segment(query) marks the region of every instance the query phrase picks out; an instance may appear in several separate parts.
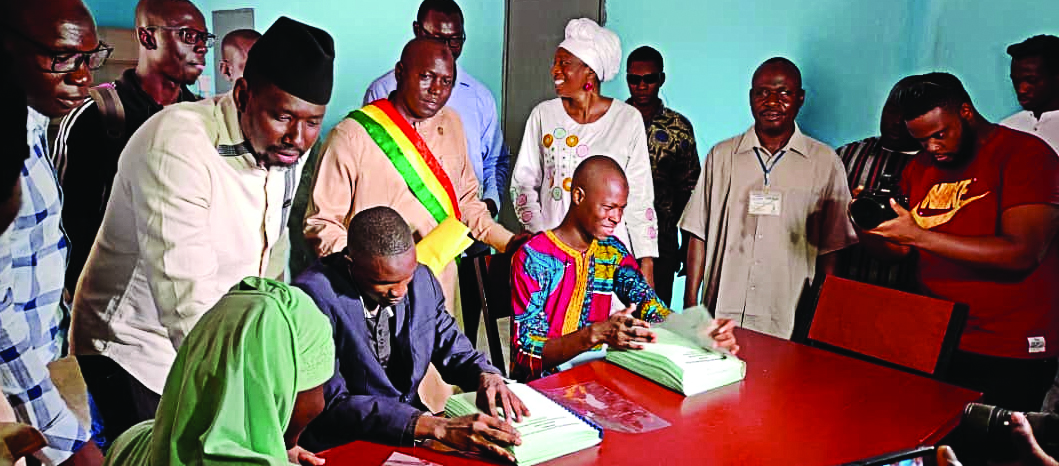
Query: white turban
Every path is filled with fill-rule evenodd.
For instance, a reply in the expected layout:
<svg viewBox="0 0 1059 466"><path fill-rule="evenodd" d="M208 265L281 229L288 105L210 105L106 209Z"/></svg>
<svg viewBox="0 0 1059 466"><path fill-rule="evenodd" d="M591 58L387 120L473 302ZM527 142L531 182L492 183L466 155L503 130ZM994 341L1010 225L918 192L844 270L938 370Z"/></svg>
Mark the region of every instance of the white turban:
<svg viewBox="0 0 1059 466"><path fill-rule="evenodd" d="M608 81L615 77L619 71L622 54L620 40L614 32L600 26L591 19L583 18L577 18L569 21L565 29L565 39L559 46L581 59L588 67L592 69L601 81Z"/></svg>

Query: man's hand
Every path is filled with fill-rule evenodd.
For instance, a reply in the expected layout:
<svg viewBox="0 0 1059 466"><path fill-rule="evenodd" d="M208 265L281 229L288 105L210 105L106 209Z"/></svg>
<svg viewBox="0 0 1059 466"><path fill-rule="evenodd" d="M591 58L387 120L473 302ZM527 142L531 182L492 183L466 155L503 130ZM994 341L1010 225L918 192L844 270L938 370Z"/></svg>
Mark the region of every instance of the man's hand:
<svg viewBox="0 0 1059 466"><path fill-rule="evenodd" d="M740 348L736 341L733 331L737 324L732 319L714 319L706 329L710 337L714 340L713 348L725 348L733 355L737 354Z"/></svg>
<svg viewBox="0 0 1059 466"><path fill-rule="evenodd" d="M530 412L522 402L507 386L502 376L495 373L481 373L477 395L477 406L494 418L503 413L505 419L512 419L516 422L521 422L523 416L529 416ZM498 412L497 399L499 399L502 412Z"/></svg>
<svg viewBox="0 0 1059 466"><path fill-rule="evenodd" d="M1059 466L1059 462L1046 454L1035 439L1032 429L1027 419L1023 413L1015 412L1011 416L1011 421L1013 425L1012 433L1013 441L1020 458L1022 464L1026 466Z"/></svg>
<svg viewBox="0 0 1059 466"><path fill-rule="evenodd" d="M499 211L497 206L495 202L491 199L484 199L483 201L487 207L491 217L496 217Z"/></svg>
<svg viewBox="0 0 1059 466"><path fill-rule="evenodd" d="M640 271L644 278L648 284L652 289L655 287L654 272L654 265L653 258L649 257L645 257L639 260L639 265Z"/></svg>
<svg viewBox="0 0 1059 466"><path fill-rule="evenodd" d="M949 446L943 445L936 450L936 458L938 466L962 466L956 457L952 449Z"/></svg>
<svg viewBox="0 0 1059 466"><path fill-rule="evenodd" d="M925 230L916 223L910 212L894 200L890 199L890 205L897 214L897 218L891 219L880 224L873 229L866 231L866 233L878 236L889 242L904 246L911 246Z"/></svg>
<svg viewBox="0 0 1059 466"><path fill-rule="evenodd" d="M521 445L521 439L517 431L508 423L497 418L481 413L451 419L431 418L435 423L433 437L439 441L462 451L481 451L514 462L516 458L503 447L509 445Z"/></svg>
<svg viewBox="0 0 1059 466"><path fill-rule="evenodd" d="M532 237L532 234L525 231L516 234L510 239L503 252L512 254L516 251L526 242Z"/></svg>
<svg viewBox="0 0 1059 466"><path fill-rule="evenodd" d="M630 307L622 311L614 314L605 321L595 323L590 326L590 343L594 346L605 342L609 347L617 349L643 349L639 343L656 341L656 335L649 330L650 324L646 322L631 316L634 308Z"/></svg>
<svg viewBox="0 0 1059 466"><path fill-rule="evenodd" d="M296 446L287 452L289 461L291 464L304 465L321 466L325 464L325 460L306 450L299 446Z"/></svg>

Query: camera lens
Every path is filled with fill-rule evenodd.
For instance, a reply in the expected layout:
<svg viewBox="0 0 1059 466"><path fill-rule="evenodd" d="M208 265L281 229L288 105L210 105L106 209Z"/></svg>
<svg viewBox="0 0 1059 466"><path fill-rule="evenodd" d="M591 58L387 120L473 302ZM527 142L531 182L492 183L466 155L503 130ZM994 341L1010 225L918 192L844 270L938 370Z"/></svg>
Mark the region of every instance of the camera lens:
<svg viewBox="0 0 1059 466"><path fill-rule="evenodd" d="M873 229L883 222L898 217L889 204L889 199L883 199L873 196L862 196L851 203L849 207L849 215L851 219L857 227L863 230L869 230Z"/></svg>

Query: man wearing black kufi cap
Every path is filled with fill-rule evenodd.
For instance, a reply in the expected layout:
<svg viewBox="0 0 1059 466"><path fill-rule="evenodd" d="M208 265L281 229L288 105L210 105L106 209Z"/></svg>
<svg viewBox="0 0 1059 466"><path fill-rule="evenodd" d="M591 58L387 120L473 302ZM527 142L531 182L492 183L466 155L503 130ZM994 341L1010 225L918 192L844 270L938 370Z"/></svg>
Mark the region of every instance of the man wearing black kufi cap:
<svg viewBox="0 0 1059 466"><path fill-rule="evenodd" d="M285 279L288 244L286 222L305 156L317 139L333 84L334 41L327 32L281 16L250 50L244 76L237 81L231 93L194 103L176 104L162 111L137 130L122 153L103 224L75 293L71 342L101 414L110 439L133 424L153 417L167 374L181 342L202 315L232 286L248 275Z"/></svg>

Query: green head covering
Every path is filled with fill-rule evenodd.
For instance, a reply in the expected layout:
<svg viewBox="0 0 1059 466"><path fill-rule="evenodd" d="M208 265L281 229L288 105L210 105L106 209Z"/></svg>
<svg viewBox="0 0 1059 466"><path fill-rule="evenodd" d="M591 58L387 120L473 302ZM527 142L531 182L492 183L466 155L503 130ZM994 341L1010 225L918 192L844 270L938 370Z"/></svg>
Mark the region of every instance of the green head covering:
<svg viewBox="0 0 1059 466"><path fill-rule="evenodd" d="M108 464L144 464L148 456L153 465L234 464L286 465L288 461L283 437L291 417L297 393L323 385L334 373L335 351L330 323L305 293L282 283L252 276L245 279L226 294L196 325L184 341L168 376L152 429L139 426L118 438L108 455Z"/></svg>

